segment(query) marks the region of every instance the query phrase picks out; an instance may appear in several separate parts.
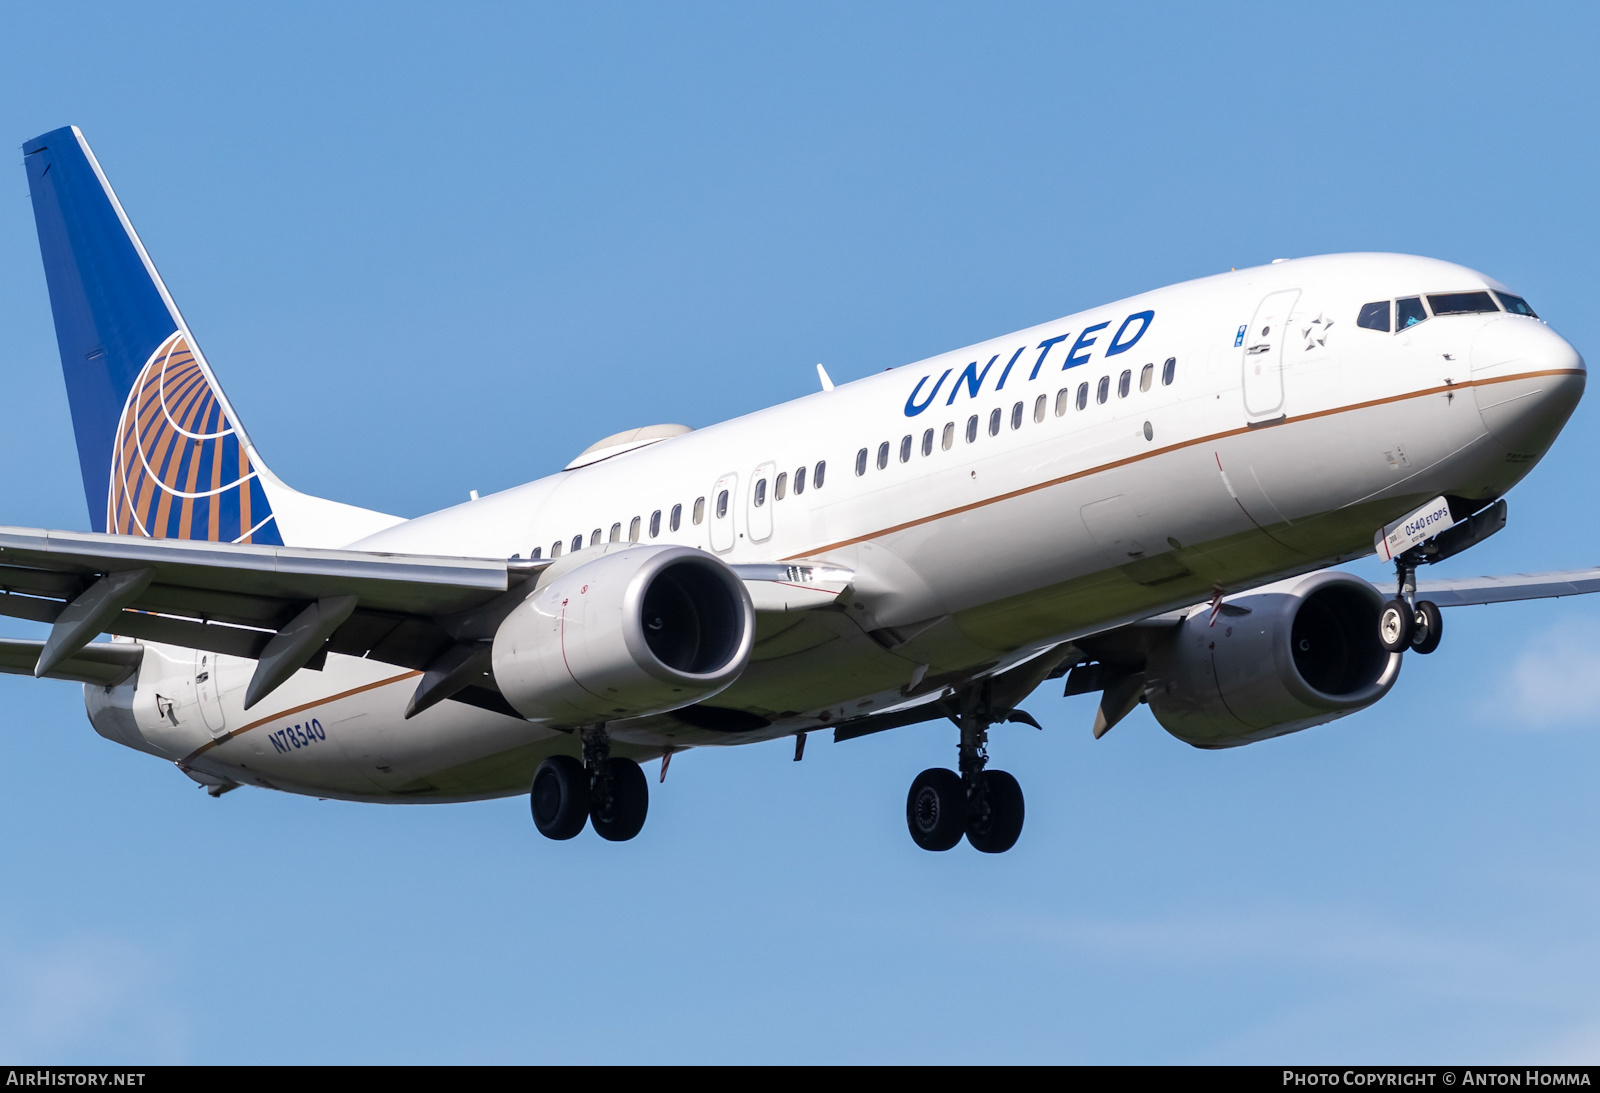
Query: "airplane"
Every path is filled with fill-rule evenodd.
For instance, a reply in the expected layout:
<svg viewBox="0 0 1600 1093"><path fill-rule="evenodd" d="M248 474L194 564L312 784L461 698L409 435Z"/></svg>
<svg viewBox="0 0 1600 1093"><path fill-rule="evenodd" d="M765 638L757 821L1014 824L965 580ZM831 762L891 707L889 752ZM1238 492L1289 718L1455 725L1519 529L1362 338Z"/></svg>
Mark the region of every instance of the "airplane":
<svg viewBox="0 0 1600 1093"><path fill-rule="evenodd" d="M796 761L819 729L842 741L923 722L953 722L956 766L918 773L907 796L907 829L919 848L1004 853L1021 837L1026 805L1017 778L988 764L989 728L1006 720L1038 726L1021 703L1048 680L1072 694L1100 694L1091 731L1099 739L1143 702L1172 737L1202 749L1232 748L1324 724L1371 706L1394 688L1406 653L1431 654L1441 642L1441 608L1597 591L1600 570L1419 582L1417 570L1460 553L1506 526L1506 493L1540 461L1578 404L1587 380L1583 357L1506 285L1460 265L1422 257L1364 252L1284 260L1165 287L836 386L819 364L820 391L706 428L656 423L607 435L541 479L411 520L304 494L275 477L232 407L80 130L66 126L22 146L93 531L0 527L0 614L51 625L47 639L0 641L0 671L81 682L90 723L102 737L167 760L216 797L243 785L350 801L433 804L527 794L536 829L549 838L633 839L649 812L645 763L688 749L794 739ZM1376 554L1396 568L1392 589L1330 567Z"/></svg>

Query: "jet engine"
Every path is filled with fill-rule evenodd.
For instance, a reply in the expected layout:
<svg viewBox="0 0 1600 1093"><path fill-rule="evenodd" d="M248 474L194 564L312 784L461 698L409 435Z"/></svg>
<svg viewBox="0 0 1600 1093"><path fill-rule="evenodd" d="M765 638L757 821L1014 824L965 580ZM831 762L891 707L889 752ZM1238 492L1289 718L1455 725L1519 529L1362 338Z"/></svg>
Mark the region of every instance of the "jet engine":
<svg viewBox="0 0 1600 1093"><path fill-rule="evenodd" d="M499 625L492 644L493 674L500 690L509 703L527 718L560 726L576 726L667 711L707 699L736 681L750 659L755 619L750 597L737 575L712 554L682 546L640 546L571 554L542 573L536 590Z"/></svg>
<svg viewBox="0 0 1600 1093"><path fill-rule="evenodd" d="M1387 653L1378 642L1378 617L1384 598L1371 584L1344 573L1324 572L1272 586L1225 601L1219 613L1198 611L1149 652L1146 698L1157 721L1174 736L1200 748L1220 748L1236 746L1322 724L1367 707L1388 693L1400 673L1401 655Z"/></svg>

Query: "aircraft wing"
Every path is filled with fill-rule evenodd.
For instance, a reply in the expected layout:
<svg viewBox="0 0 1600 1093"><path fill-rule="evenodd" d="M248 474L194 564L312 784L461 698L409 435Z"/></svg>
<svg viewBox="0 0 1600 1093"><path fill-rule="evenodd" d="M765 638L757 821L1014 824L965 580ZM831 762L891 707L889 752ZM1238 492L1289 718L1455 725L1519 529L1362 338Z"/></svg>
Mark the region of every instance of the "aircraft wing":
<svg viewBox="0 0 1600 1093"><path fill-rule="evenodd" d="M1150 642L1162 631L1176 627L1195 614L1212 610L1209 604L1203 603L1170 611L1079 638L1057 649L1049 679L1067 674L1066 695L1099 692L1103 694L1093 727L1097 739L1135 708L1143 692L1145 658ZM1545 573L1419 580L1416 594L1443 608L1600 593L1600 567ZM835 740L846 740L893 728L949 716L949 707L937 693L835 725ZM1025 675L1026 664L1014 672L1022 686L1014 688L1007 710L1042 680ZM1216 610L1232 619L1246 613L1245 609L1224 601ZM1385 597L1394 595L1392 583L1373 586Z"/></svg>
<svg viewBox="0 0 1600 1093"><path fill-rule="evenodd" d="M287 547L240 545L0 527L0 614L57 623L67 605L87 595L103 579L131 574L148 575L139 588L111 598L104 626L92 629L246 657L258 657L272 637L313 602L354 595L356 609L328 635L330 650L415 668L422 667L452 638L436 620L483 606L547 564L484 559L440 558Z"/></svg>
<svg viewBox="0 0 1600 1093"><path fill-rule="evenodd" d="M1417 597L1431 600L1441 607L1462 606L1579 595L1600 592L1600 567L1536 574L1524 574L1451 579L1419 580L1417 584ZM1382 592L1387 586L1379 586Z"/></svg>
<svg viewBox="0 0 1600 1093"><path fill-rule="evenodd" d="M302 667L320 668L328 651L370 658L432 674L432 687L420 685L413 713L469 687L482 692L476 703L511 711L487 681L487 644L497 624L521 598L520 586L550 562L399 555L368 552L205 542L0 527L0 614L55 624L37 655L34 675L57 676L101 632L258 659L257 670L246 696L251 706Z"/></svg>
<svg viewBox="0 0 1600 1093"><path fill-rule="evenodd" d="M251 706L302 667L319 668L329 651L424 671L411 713L471 687L464 700L511 713L487 676L489 644L499 623L525 596L523 585L552 563L548 560L461 558L147 538L106 534L0 527L0 615L54 624L51 637L34 650L33 674L103 683L107 672L84 666L89 641L103 632L259 660L245 703ZM834 600L852 574L824 566L733 566L752 591L759 610L802 610ZM16 643L0 656L0 672L28 651Z"/></svg>

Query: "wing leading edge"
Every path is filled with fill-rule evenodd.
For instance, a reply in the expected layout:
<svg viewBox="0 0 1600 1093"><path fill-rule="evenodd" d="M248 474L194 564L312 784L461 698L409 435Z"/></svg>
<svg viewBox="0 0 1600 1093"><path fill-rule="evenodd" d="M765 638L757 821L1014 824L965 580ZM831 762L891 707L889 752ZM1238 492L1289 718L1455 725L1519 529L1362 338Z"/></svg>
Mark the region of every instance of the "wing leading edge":
<svg viewBox="0 0 1600 1093"><path fill-rule="evenodd" d="M469 701L518 716L495 689L486 654L498 625L526 594L550 560L467 558L142 538L107 534L0 527L0 615L53 624L52 634L34 651L31 669L40 676L101 679L105 672L84 667L90 641L104 633L255 659L259 664L247 690L246 705L251 707L301 668L320 669L328 652L367 658L424 672L407 716L472 688ZM757 598L766 611L791 611L831 603L853 574L831 566L733 566L749 586L765 589ZM11 648L2 672L34 646Z"/></svg>
<svg viewBox="0 0 1600 1093"><path fill-rule="evenodd" d="M146 539L102 534L0 528L0 614L54 624L34 669L39 675L53 674L103 632L259 660L250 698L257 702L300 667L318 668L328 652L370 658L426 672L445 658L459 657L457 646L475 646L492 637L494 624L520 599L521 587L549 562L394 555L335 550ZM484 681L454 678L457 689Z"/></svg>

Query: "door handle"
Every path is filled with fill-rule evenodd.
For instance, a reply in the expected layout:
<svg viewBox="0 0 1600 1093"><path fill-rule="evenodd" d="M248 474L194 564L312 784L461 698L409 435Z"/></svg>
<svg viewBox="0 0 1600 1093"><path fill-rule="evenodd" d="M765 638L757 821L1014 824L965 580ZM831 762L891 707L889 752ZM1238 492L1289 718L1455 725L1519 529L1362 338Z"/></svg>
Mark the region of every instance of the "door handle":
<svg viewBox="0 0 1600 1093"><path fill-rule="evenodd" d="M1247 355L1256 355L1267 352L1272 348L1270 342L1253 346L1247 347Z"/></svg>

